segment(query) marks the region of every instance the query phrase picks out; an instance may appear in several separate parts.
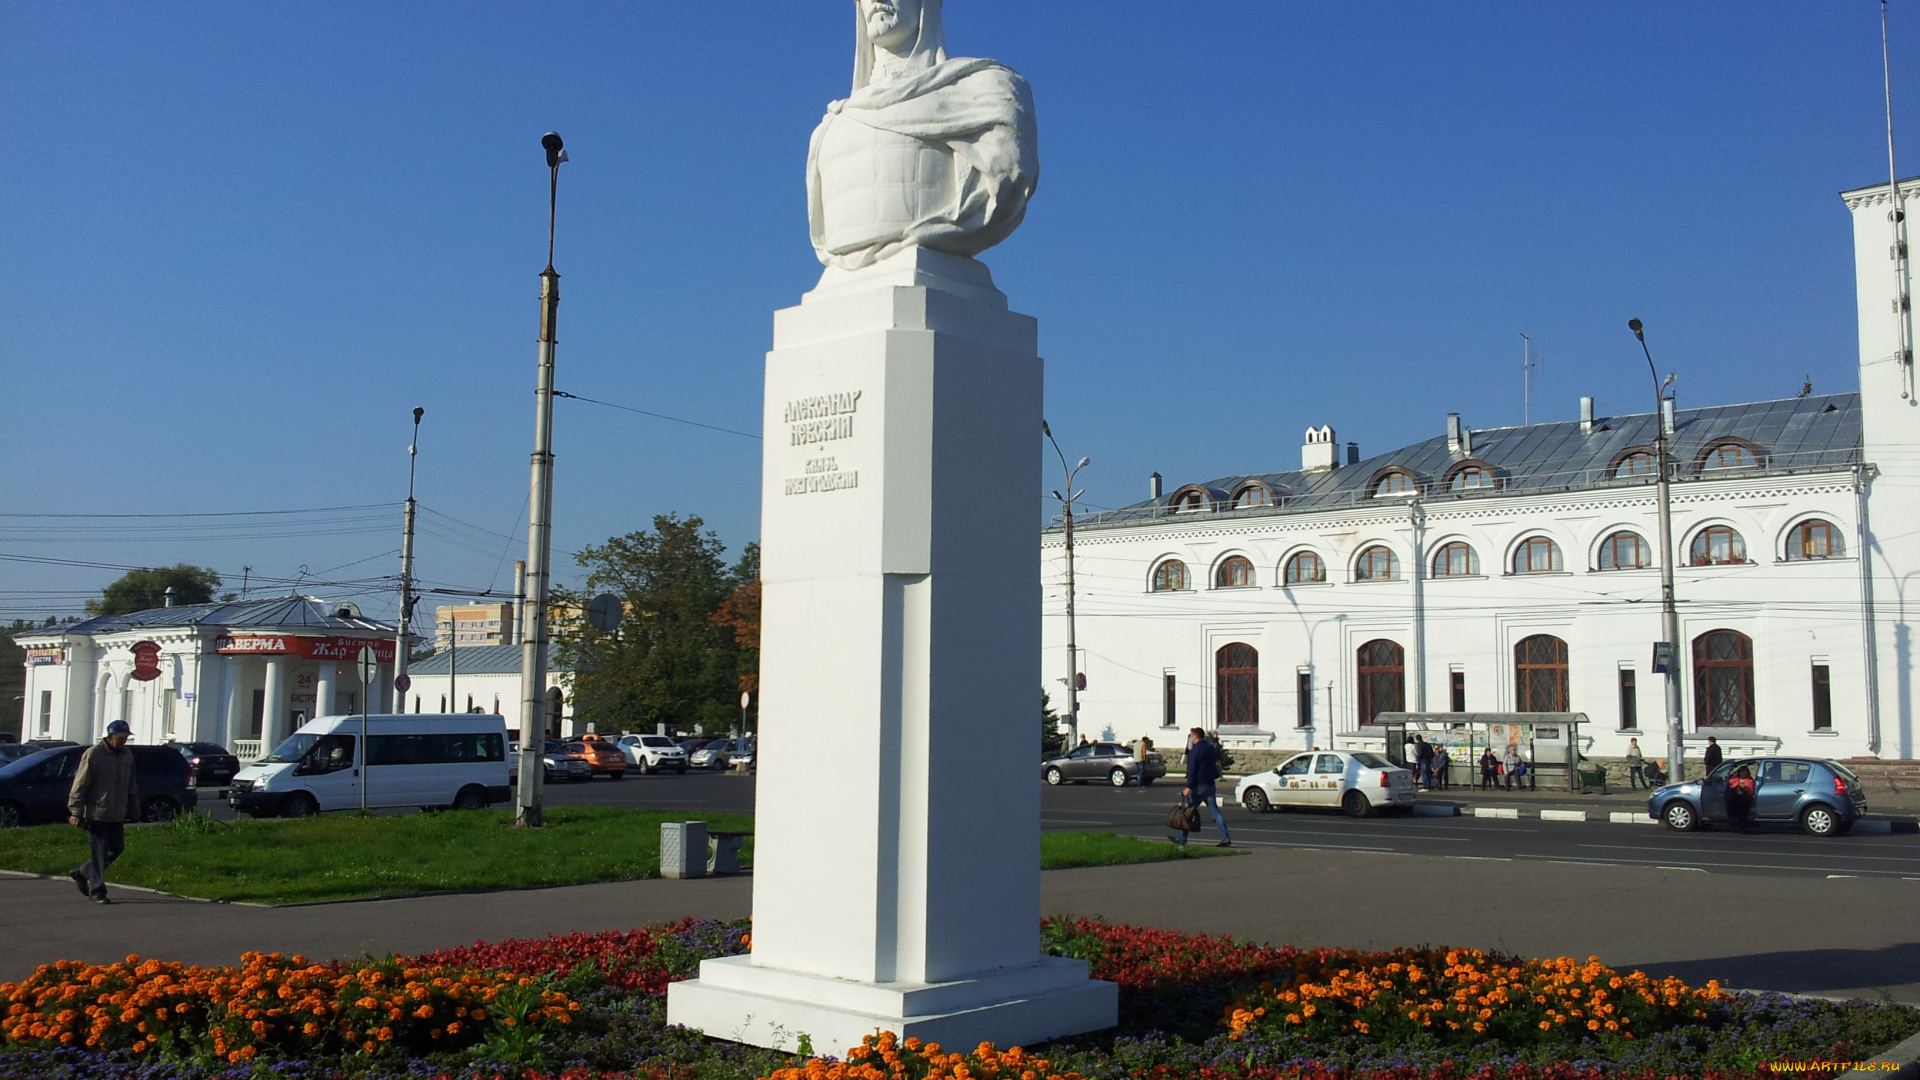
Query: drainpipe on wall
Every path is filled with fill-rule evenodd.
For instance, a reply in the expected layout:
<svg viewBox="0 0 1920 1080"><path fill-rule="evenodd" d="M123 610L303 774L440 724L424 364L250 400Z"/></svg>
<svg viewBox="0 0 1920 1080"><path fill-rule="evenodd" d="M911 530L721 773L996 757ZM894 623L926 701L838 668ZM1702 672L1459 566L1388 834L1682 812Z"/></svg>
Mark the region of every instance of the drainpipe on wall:
<svg viewBox="0 0 1920 1080"><path fill-rule="evenodd" d="M1856 549L1860 580L1861 623L1864 656L1868 750L1877 756L1880 748L1880 716L1878 690L1877 653L1870 558L1867 485L1871 477L1871 465L1854 465L1853 470L1856 504Z"/></svg>
<svg viewBox="0 0 1920 1080"><path fill-rule="evenodd" d="M1413 609L1412 613L1414 654L1410 666L1413 672L1413 699L1411 711L1426 712L1424 628L1424 572L1425 566L1423 542L1424 509L1417 496L1409 504L1410 523L1412 531L1412 565Z"/></svg>

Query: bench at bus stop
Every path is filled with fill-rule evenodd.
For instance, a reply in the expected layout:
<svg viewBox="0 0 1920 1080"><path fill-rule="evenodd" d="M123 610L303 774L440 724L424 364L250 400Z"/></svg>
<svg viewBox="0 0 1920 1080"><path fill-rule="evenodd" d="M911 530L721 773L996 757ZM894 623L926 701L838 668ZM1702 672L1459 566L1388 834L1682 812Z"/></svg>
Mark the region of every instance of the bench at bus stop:
<svg viewBox="0 0 1920 1080"><path fill-rule="evenodd" d="M705 821L663 822L661 826L661 873L663 877L676 879L702 877L708 874L727 875L740 873L739 854L745 839L753 835L752 830L710 830Z"/></svg>

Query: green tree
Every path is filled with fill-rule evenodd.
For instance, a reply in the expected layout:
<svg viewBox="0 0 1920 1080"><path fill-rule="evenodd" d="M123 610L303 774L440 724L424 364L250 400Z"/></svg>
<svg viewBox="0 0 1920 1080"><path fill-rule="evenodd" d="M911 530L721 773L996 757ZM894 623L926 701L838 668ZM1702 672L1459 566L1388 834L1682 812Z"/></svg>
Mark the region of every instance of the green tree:
<svg viewBox="0 0 1920 1080"><path fill-rule="evenodd" d="M737 719L738 647L733 632L714 618L737 585L724 559L724 546L698 516L658 515L651 529L616 537L576 553L576 562L590 572L580 595L559 591L557 602L577 604L603 590L621 596L626 614L616 634L602 634L578 620L557 621L553 629L561 663L574 669L575 712L604 730L643 730L663 721L674 727L724 728Z"/></svg>
<svg viewBox="0 0 1920 1080"><path fill-rule="evenodd" d="M174 601L177 606L210 603L222 581L214 570L181 563L171 567L132 570L106 587L100 599L86 602L86 611L89 616L125 614L165 606L167 589L170 585L175 591Z"/></svg>
<svg viewBox="0 0 1920 1080"><path fill-rule="evenodd" d="M32 622L15 619L7 632L0 633L0 731L12 732L16 737L25 737L20 729L25 681L25 650L13 640L12 634L38 628Z"/></svg>
<svg viewBox="0 0 1920 1080"><path fill-rule="evenodd" d="M1049 694L1043 687L1042 696L1042 728L1041 739L1042 761L1065 754L1067 748L1067 735L1060 730L1060 719L1056 710L1052 707Z"/></svg>

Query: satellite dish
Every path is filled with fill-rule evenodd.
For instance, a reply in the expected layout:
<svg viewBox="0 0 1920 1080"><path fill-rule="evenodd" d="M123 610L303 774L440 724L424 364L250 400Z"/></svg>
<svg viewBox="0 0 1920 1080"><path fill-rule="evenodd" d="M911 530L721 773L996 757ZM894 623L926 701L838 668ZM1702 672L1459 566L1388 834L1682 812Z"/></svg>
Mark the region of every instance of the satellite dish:
<svg viewBox="0 0 1920 1080"><path fill-rule="evenodd" d="M586 615L589 625L604 633L613 633L621 623L624 615L624 609L619 597L611 593L603 593L594 597L588 604Z"/></svg>
<svg viewBox="0 0 1920 1080"><path fill-rule="evenodd" d="M344 619L361 617L361 610L354 603L342 601L338 605L334 613L334 617Z"/></svg>

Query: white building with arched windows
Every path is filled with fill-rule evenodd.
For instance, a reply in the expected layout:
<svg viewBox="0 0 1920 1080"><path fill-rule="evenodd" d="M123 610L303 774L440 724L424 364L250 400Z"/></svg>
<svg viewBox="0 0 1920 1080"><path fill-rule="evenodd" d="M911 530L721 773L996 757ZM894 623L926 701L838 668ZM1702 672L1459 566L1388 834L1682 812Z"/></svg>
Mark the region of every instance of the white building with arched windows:
<svg viewBox="0 0 1920 1080"><path fill-rule="evenodd" d="M1856 219L1862 391L1694 409L1603 415L1582 398L1580 420L1475 430L1448 414L1444 434L1362 460L1351 443L1343 463L1330 426L1307 430L1300 469L1228 477L1183 486L1129 507L1076 519L1074 535L1081 732L1105 738L1169 740L1191 725L1215 729L1232 745L1292 749L1378 739L1377 712L1585 712L1590 757L1620 757L1636 735L1649 758L1665 756L1664 684L1649 668L1660 627L1660 560L1673 558L1682 642L1682 714L1690 759L1711 734L1731 752L1746 750L1852 758L1915 758L1915 638L1920 606L1905 597L1920 556L1920 409L1898 347L1885 185L1844 195ZM1050 684L1065 674L1064 535L1056 525L1041 538L1047 598L1043 663ZM1674 551L1658 549L1654 441L1660 424L1670 432ZM1920 181L1901 182L1902 198L1920 196Z"/></svg>

